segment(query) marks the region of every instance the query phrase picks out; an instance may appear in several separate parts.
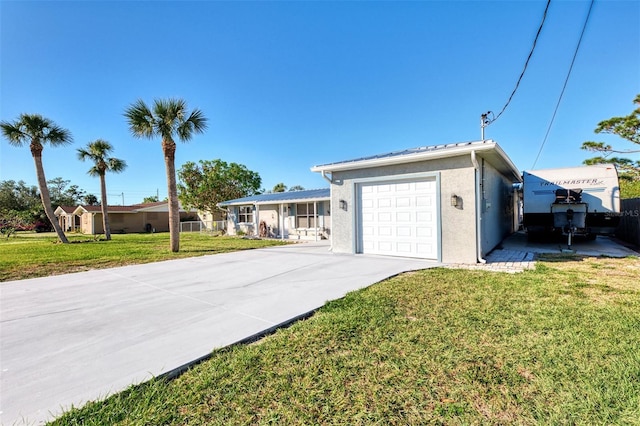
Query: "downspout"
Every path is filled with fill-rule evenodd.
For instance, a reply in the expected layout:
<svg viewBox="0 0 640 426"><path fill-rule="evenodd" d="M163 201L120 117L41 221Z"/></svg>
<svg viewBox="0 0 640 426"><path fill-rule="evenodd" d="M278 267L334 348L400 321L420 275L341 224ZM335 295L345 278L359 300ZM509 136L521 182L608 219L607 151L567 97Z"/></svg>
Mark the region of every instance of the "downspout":
<svg viewBox="0 0 640 426"><path fill-rule="evenodd" d="M482 257L481 242L481 226L482 204L482 192L480 186L479 165L477 161L476 156L475 150L471 150L471 160L474 167L475 185L476 213L476 254L477 262L484 264L487 261Z"/></svg>
<svg viewBox="0 0 640 426"><path fill-rule="evenodd" d="M331 184L333 183L332 178L332 176L328 177L327 176L325 171L323 169L321 172L321 176ZM333 236L333 232L331 232L329 236L330 242L329 251L332 251L332 244ZM331 200L329 204L329 209L332 210L333 210L332 206L331 205ZM330 186L330 190L331 190L331 186ZM316 213L317 215L317 210ZM333 222L332 225L333 227Z"/></svg>

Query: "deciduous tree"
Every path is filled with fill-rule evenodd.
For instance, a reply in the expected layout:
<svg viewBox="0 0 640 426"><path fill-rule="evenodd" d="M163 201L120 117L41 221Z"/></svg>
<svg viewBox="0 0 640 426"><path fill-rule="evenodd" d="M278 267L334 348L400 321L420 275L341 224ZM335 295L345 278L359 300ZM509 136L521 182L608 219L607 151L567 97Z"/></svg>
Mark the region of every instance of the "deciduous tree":
<svg viewBox="0 0 640 426"><path fill-rule="evenodd" d="M214 160L200 160L198 164L189 161L183 165L178 172L180 181L179 185L180 199L184 205L206 211L214 212L217 208L217 204L221 202L257 194L261 184L261 179L258 173L250 170L243 165L235 163L228 163L219 159Z"/></svg>

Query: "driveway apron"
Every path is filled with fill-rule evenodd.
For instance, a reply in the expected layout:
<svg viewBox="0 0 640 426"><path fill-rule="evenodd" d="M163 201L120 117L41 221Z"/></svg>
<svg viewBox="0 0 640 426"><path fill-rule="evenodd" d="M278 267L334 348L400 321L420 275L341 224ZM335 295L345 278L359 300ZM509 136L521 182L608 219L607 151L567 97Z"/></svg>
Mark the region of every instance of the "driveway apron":
<svg viewBox="0 0 640 426"><path fill-rule="evenodd" d="M171 371L206 355L214 349L226 346L262 332L320 307L329 301L402 272L433 267L439 264L418 259L332 254L327 244L304 243L299 244L100 270L42 278L0 283L0 425L38 424L53 418L72 405L79 406L91 400L99 399L151 378Z"/></svg>

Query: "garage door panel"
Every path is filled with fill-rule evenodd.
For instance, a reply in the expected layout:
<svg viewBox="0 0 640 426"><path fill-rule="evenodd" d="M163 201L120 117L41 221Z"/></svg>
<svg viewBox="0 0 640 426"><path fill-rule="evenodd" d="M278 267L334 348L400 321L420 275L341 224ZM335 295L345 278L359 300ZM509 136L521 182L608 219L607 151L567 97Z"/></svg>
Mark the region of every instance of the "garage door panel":
<svg viewBox="0 0 640 426"><path fill-rule="evenodd" d="M418 237L423 237L421 238L431 237L434 235L433 232L433 228L431 227L425 227L421 226L415 228L417 238Z"/></svg>
<svg viewBox="0 0 640 426"><path fill-rule="evenodd" d="M417 212L416 215L416 222L423 223L433 223L433 214L429 212Z"/></svg>
<svg viewBox="0 0 640 426"><path fill-rule="evenodd" d="M408 254L410 254L412 251L412 246L410 243L404 242L399 242L398 244L397 242L396 248L399 253Z"/></svg>
<svg viewBox="0 0 640 426"><path fill-rule="evenodd" d="M412 227L406 226L398 226L396 229L396 235L399 237L410 237L412 234Z"/></svg>
<svg viewBox="0 0 640 426"><path fill-rule="evenodd" d="M392 221L392 213L390 212L380 212L376 215L378 216L378 221L383 223Z"/></svg>
<svg viewBox="0 0 640 426"><path fill-rule="evenodd" d="M428 196L417 196L416 199L416 206L419 207L424 207L433 205L432 201L432 197Z"/></svg>
<svg viewBox="0 0 640 426"><path fill-rule="evenodd" d="M378 208L387 208L392 206L392 200L389 198L382 198L378 200Z"/></svg>
<svg viewBox="0 0 640 426"><path fill-rule="evenodd" d="M409 212L397 212L396 215L396 221L400 223L404 223L411 222L411 213Z"/></svg>
<svg viewBox="0 0 640 426"><path fill-rule="evenodd" d="M436 197L438 193L434 177L429 180L393 182L363 184L359 186L360 208L359 216L361 233L359 244L359 251L366 253L437 259L438 250Z"/></svg>
<svg viewBox="0 0 640 426"><path fill-rule="evenodd" d="M378 235L382 237L387 236L392 236L393 234L393 229L390 227L381 226L379 229Z"/></svg>
<svg viewBox="0 0 640 426"><path fill-rule="evenodd" d="M399 208L410 207L411 205L411 198L407 197L397 197L396 200L396 207Z"/></svg>

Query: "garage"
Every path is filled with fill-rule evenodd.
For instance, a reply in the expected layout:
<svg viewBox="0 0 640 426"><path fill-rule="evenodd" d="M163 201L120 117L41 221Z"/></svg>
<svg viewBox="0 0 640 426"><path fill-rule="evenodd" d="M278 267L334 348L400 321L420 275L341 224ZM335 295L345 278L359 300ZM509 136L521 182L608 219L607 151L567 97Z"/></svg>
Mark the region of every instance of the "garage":
<svg viewBox="0 0 640 426"><path fill-rule="evenodd" d="M358 253L434 259L438 259L438 218L436 178L414 181L394 181L363 183L358 185L359 212Z"/></svg>
<svg viewBox="0 0 640 426"><path fill-rule="evenodd" d="M477 141L425 146L314 166L311 170L318 173L330 183L331 213L331 250L335 253L418 258L427 262L460 263L484 263L484 257L517 228L517 191L513 184L521 182L520 173L499 145L493 140Z"/></svg>

